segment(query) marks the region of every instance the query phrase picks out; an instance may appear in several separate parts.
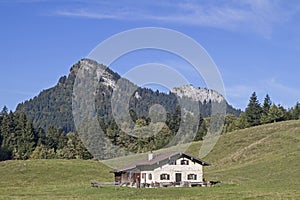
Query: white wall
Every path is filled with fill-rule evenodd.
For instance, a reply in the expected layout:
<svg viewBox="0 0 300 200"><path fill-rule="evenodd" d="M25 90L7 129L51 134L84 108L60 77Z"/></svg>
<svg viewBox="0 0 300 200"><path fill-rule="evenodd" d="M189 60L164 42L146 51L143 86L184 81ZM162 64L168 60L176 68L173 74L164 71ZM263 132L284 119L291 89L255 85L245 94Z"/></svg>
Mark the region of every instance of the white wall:
<svg viewBox="0 0 300 200"><path fill-rule="evenodd" d="M176 173L180 173L182 174L181 178L182 177L181 181L198 182L202 182L203 176L202 165L193 162L193 161L186 158L181 158L177 160L176 161L176 165L173 165L167 164L155 169L154 171L141 171L141 183L146 183L151 184L151 182L175 182L175 175ZM160 180L160 175L164 173L169 174L170 176L170 180ZM188 174L196 174L197 176L197 180L188 180ZM181 165L181 160L185 159L184 160L189 160L189 165ZM142 173L146 173L146 179L142 179ZM151 172L152 176L152 180L148 180L148 176Z"/></svg>

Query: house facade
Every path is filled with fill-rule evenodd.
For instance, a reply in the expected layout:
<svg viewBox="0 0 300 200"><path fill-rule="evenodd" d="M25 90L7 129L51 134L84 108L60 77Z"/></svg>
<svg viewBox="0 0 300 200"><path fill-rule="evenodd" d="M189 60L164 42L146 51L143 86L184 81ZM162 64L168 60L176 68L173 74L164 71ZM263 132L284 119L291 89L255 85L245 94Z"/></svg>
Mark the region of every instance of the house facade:
<svg viewBox="0 0 300 200"><path fill-rule="evenodd" d="M115 180L116 184L121 185L133 186L138 187L151 187L174 186L194 186L203 184L203 166L209 166L210 164L200 159L194 157L190 155L183 152L167 152L169 153L157 154L149 154L147 159L141 160L131 164L127 166L122 167L113 171L115 175Z"/></svg>

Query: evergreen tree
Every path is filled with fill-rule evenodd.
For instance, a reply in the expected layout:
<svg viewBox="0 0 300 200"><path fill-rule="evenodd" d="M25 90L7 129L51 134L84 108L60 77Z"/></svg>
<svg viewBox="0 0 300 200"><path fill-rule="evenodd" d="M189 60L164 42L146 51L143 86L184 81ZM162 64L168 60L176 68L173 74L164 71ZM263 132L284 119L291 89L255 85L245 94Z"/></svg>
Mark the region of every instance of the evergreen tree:
<svg viewBox="0 0 300 200"><path fill-rule="evenodd" d="M17 136L17 144L16 148L15 157L17 159L21 159L25 160L29 158L31 154L35 147L35 144L34 139L35 139L33 127L31 123L26 121L22 121L19 123L25 123L25 127L23 124L19 124L21 125L16 127L22 127L22 129L18 129L16 130Z"/></svg>
<svg viewBox="0 0 300 200"><path fill-rule="evenodd" d="M105 132L106 132L106 134L107 136L114 145L117 145L118 141L118 137L119 137L120 130L118 126L115 121L116 120L112 120L109 125Z"/></svg>
<svg viewBox="0 0 300 200"><path fill-rule="evenodd" d="M0 148L2 146L3 136L2 137L1 126L1 122L0 125Z"/></svg>
<svg viewBox="0 0 300 200"><path fill-rule="evenodd" d="M76 157L77 159L81 159L88 160L86 159L91 159L94 157L91 154L84 145L79 136L77 132L75 132L74 135L75 140L76 140L75 144L75 148L77 153Z"/></svg>
<svg viewBox="0 0 300 200"><path fill-rule="evenodd" d="M1 147L0 145L0 161L8 160L12 159L12 153L8 148L4 147Z"/></svg>
<svg viewBox="0 0 300 200"><path fill-rule="evenodd" d="M23 147L24 147L22 154L22 159L28 159L35 148L36 146L36 139L37 137L31 121L27 121L25 129L25 131L22 136L23 136L22 139L24 143Z"/></svg>
<svg viewBox="0 0 300 200"><path fill-rule="evenodd" d="M77 155L77 150L76 148L78 140L77 142L77 135L76 137L75 133L69 133L67 134L68 140L67 145L63 150L63 157L69 159L75 159Z"/></svg>
<svg viewBox="0 0 300 200"><path fill-rule="evenodd" d="M262 108L261 123L262 124L270 123L269 117L268 117L270 106L271 108L272 103L270 98L268 94L267 94L264 100L263 106Z"/></svg>
<svg viewBox="0 0 300 200"><path fill-rule="evenodd" d="M201 114L200 114L199 118L199 122L197 132L195 136L194 141L204 140L203 139L203 138L207 133L207 128L204 120Z"/></svg>
<svg viewBox="0 0 300 200"><path fill-rule="evenodd" d="M37 146L44 145L46 144L46 140L47 140L46 134L43 128L39 127L37 131L36 137L35 141L36 141Z"/></svg>
<svg viewBox="0 0 300 200"><path fill-rule="evenodd" d="M170 130L172 130L173 134L174 133L178 132L179 126L180 128L181 118L181 108L178 104L178 106L176 106L175 112L173 116L169 126Z"/></svg>
<svg viewBox="0 0 300 200"><path fill-rule="evenodd" d="M45 146L41 144L42 145L38 145L34 150L30 156L30 159L47 159L47 156L45 152L46 148Z"/></svg>
<svg viewBox="0 0 300 200"><path fill-rule="evenodd" d="M134 134L137 138L137 143L136 141L137 148L137 152L139 153L148 151L147 146L147 140L146 136L147 132L147 124L146 120L141 118L142 119L137 119L135 125L134 130Z"/></svg>
<svg viewBox="0 0 300 200"><path fill-rule="evenodd" d="M157 149L159 149L164 147L169 144L172 134L172 133L168 126L166 125L164 125L160 131L154 135L154 144L153 146Z"/></svg>
<svg viewBox="0 0 300 200"><path fill-rule="evenodd" d="M35 140L35 132L33 126L33 124L29 121L27 121L26 115L23 113L20 114L15 117L17 118L17 122L15 134L15 138L14 138L16 142L14 144L14 155L16 159L22 159L24 160L29 158L36 145Z"/></svg>
<svg viewBox="0 0 300 200"><path fill-rule="evenodd" d="M57 143L58 144L57 147L58 149L62 149L67 145L68 139L66 135L62 129L60 127L57 131L58 138Z"/></svg>
<svg viewBox="0 0 300 200"><path fill-rule="evenodd" d="M225 132L230 132L234 130L237 130L238 128L238 119L235 115L231 114L227 114L225 118L225 121L223 131L223 132L227 133Z"/></svg>
<svg viewBox="0 0 300 200"><path fill-rule="evenodd" d="M248 124L246 113L244 112L240 114L240 116L237 121L237 125L238 129L243 129L249 127L249 122Z"/></svg>
<svg viewBox="0 0 300 200"><path fill-rule="evenodd" d="M283 121L285 119L286 113L285 109L281 106L280 105L276 106L274 103L270 108L268 116L270 122L274 122Z"/></svg>
<svg viewBox="0 0 300 200"><path fill-rule="evenodd" d="M13 156L13 151L16 146L16 139L15 135L16 135L15 131L16 127L16 122L14 114L10 110L10 113L5 116L4 117L2 121L1 127L2 141L2 146L3 148L8 150L12 152L11 153Z"/></svg>
<svg viewBox="0 0 300 200"><path fill-rule="evenodd" d="M271 100L269 95L267 94L264 100L263 106L262 109L263 114L266 114L267 115L272 104Z"/></svg>
<svg viewBox="0 0 300 200"><path fill-rule="evenodd" d="M54 149L56 151L58 148L59 139L59 135L58 131L54 126L50 126L48 130L46 136L47 134L46 141L46 148L49 149Z"/></svg>
<svg viewBox="0 0 300 200"><path fill-rule="evenodd" d="M300 119L300 103L298 102L297 102L293 109L291 111L291 118L295 120L296 120Z"/></svg>
<svg viewBox="0 0 300 200"><path fill-rule="evenodd" d="M130 115L132 120L133 120L134 124L136 122L138 118L136 112L132 109L130 109L129 112Z"/></svg>
<svg viewBox="0 0 300 200"><path fill-rule="evenodd" d="M5 106L1 113L0 118L1 118L0 125L0 161L12 159L13 156L12 151L13 148L11 147L12 135L15 129L15 122L13 113L11 111L8 115L7 110Z"/></svg>
<svg viewBox="0 0 300 200"><path fill-rule="evenodd" d="M260 125L261 116L262 112L262 109L260 104L258 100L255 91L251 96L249 102L245 111L246 118L249 125L252 126Z"/></svg>
<svg viewBox="0 0 300 200"><path fill-rule="evenodd" d="M5 105L0 113L0 116L6 116L8 113L8 109Z"/></svg>
<svg viewBox="0 0 300 200"><path fill-rule="evenodd" d="M270 115L269 111L268 113L265 114L265 113L262 114L261 119L261 124L265 124L273 122L272 121L271 119L270 121L269 113Z"/></svg>
<svg viewBox="0 0 300 200"><path fill-rule="evenodd" d="M8 110L6 106L5 105L0 113L0 137L1 135L1 129L2 121L5 116L7 116L8 112Z"/></svg>

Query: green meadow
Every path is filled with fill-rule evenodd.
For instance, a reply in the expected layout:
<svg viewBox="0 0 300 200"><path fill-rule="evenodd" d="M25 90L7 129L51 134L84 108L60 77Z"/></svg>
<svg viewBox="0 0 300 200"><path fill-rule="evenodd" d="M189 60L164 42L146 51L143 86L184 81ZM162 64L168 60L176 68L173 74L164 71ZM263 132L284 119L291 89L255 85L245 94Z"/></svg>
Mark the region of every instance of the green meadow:
<svg viewBox="0 0 300 200"><path fill-rule="evenodd" d="M296 121L288 121L264 125L227 133L221 136L216 146L204 160L214 164L204 169L204 176L209 180L221 181L223 183L210 187L176 188L155 188L143 189L109 186L104 186L101 188L94 188L90 187L90 181L113 182L113 174L108 172L112 169L99 161L69 160L43 160L9 161L0 162L0 199L300 199L300 120ZM187 152L197 156L202 142L196 142L191 144Z"/></svg>

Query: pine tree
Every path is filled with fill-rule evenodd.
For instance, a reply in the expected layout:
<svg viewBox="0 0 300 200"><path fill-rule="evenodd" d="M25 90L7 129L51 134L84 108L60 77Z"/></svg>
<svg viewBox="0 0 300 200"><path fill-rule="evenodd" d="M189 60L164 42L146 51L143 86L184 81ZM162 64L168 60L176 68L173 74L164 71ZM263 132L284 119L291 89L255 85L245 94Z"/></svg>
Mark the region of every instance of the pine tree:
<svg viewBox="0 0 300 200"><path fill-rule="evenodd" d="M276 106L274 103L270 108L268 116L270 122L274 122L283 121L285 119L286 113L285 109L281 106L280 105Z"/></svg>
<svg viewBox="0 0 300 200"><path fill-rule="evenodd" d="M148 150L146 146L147 146L147 141L146 137L147 131L147 126L146 128L147 123L146 120L141 118L142 119L137 119L135 124L134 131L134 135L136 136L137 140L136 144L137 146L137 152L139 153L144 152Z"/></svg>
<svg viewBox="0 0 300 200"><path fill-rule="evenodd" d="M11 111L8 115L7 110L7 109L8 108L4 107L0 115L0 141L0 161L12 159L13 155L12 153L12 149L13 149L11 145L13 139L12 138L12 134L15 130L15 122L13 113Z"/></svg>
<svg viewBox="0 0 300 200"><path fill-rule="evenodd" d="M77 132L74 133L76 140L76 150L77 154L76 158L81 159L92 159L93 157L86 147L84 145L79 136Z"/></svg>
<svg viewBox="0 0 300 200"><path fill-rule="evenodd" d="M207 133L207 128L204 120L201 114L199 116L199 122L196 135L195 136L194 141L204 140L203 139L203 138Z"/></svg>
<svg viewBox="0 0 300 200"><path fill-rule="evenodd" d="M57 129L53 126L50 126L48 130L46 136L47 134L46 141L46 148L48 149L52 149L56 150L58 147L58 139L59 137Z"/></svg>
<svg viewBox="0 0 300 200"><path fill-rule="evenodd" d="M298 102L297 102L293 109L291 111L291 118L295 120L296 120L300 119L300 103Z"/></svg>
<svg viewBox="0 0 300 200"><path fill-rule="evenodd" d="M4 147L1 147L0 145L0 161L8 160L12 159L12 153L8 148Z"/></svg>
<svg viewBox="0 0 300 200"><path fill-rule="evenodd" d="M68 139L66 135L63 131L62 129L58 129L57 131L58 139L57 143L58 143L57 147L58 149L62 149L67 145Z"/></svg>
<svg viewBox="0 0 300 200"><path fill-rule="evenodd" d="M116 120L112 120L106 130L106 134L109 139L109 140L113 143L111 144L118 145L118 139L120 131L120 130L116 122L114 121Z"/></svg>
<svg viewBox="0 0 300 200"><path fill-rule="evenodd" d="M22 136L19 141L21 145L19 147L19 151L20 159L22 159L24 160L29 158L31 154L34 150L36 146L35 138L36 140L35 131L33 127L33 124L29 121L27 121L26 124L24 132L22 132Z"/></svg>
<svg viewBox="0 0 300 200"><path fill-rule="evenodd" d="M225 121L223 131L224 133L233 131L234 130L238 129L238 119L235 115L231 114L227 114L225 118Z"/></svg>
<svg viewBox="0 0 300 200"><path fill-rule="evenodd" d="M36 137L35 141L36 141L37 146L44 145L46 144L46 140L47 140L46 134L43 128L39 127L37 131Z"/></svg>
<svg viewBox="0 0 300 200"><path fill-rule="evenodd" d="M247 117L244 111L243 113L241 113L237 121L237 125L238 129L243 129L249 127L249 125L247 119Z"/></svg>
<svg viewBox="0 0 300 200"><path fill-rule="evenodd" d="M172 134L172 133L168 126L166 125L164 125L160 131L154 135L154 147L155 145L156 149L159 149L165 147L170 141ZM175 142L177 142L176 140Z"/></svg>
<svg viewBox="0 0 300 200"><path fill-rule="evenodd" d="M262 108L263 114L267 114L272 104L271 100L269 95L267 94L264 100L263 107Z"/></svg>
<svg viewBox="0 0 300 200"><path fill-rule="evenodd" d="M246 118L249 125L252 126L260 125L261 116L262 112L262 109L258 100L255 92L254 91L250 98L249 103L245 111Z"/></svg>
<svg viewBox="0 0 300 200"><path fill-rule="evenodd" d="M272 104L271 100L268 94L267 94L264 100L263 106L262 108L261 123L262 124L270 123L270 121L268 116L269 110Z"/></svg>
<svg viewBox="0 0 300 200"><path fill-rule="evenodd" d="M22 159L24 160L29 158L31 153L32 153L36 145L35 140L36 136L35 135L35 131L31 122L27 120L26 115L23 113L16 115L17 123L15 132L15 136L14 151L14 155L16 159Z"/></svg>
<svg viewBox="0 0 300 200"><path fill-rule="evenodd" d="M175 133L177 132L180 126L181 120L181 108L178 104L178 106L176 106L175 112L170 122L169 128Z"/></svg>
<svg viewBox="0 0 300 200"><path fill-rule="evenodd" d="M6 116L8 113L8 109L5 105L0 113L0 116Z"/></svg>
<svg viewBox="0 0 300 200"><path fill-rule="evenodd" d="M1 129L2 137L2 147L9 149L11 151L12 151L14 147L14 143L15 137L14 139L16 124L15 117L13 113L11 112L5 116L4 117L2 121Z"/></svg>

